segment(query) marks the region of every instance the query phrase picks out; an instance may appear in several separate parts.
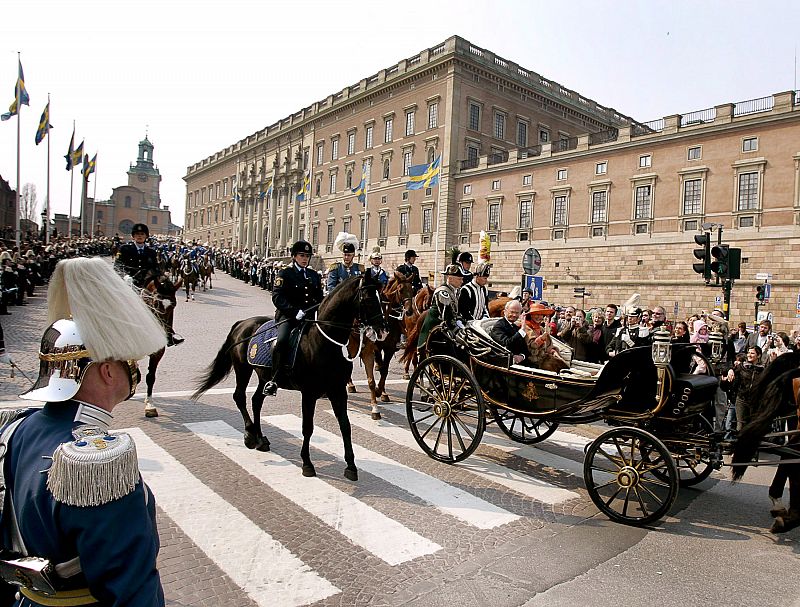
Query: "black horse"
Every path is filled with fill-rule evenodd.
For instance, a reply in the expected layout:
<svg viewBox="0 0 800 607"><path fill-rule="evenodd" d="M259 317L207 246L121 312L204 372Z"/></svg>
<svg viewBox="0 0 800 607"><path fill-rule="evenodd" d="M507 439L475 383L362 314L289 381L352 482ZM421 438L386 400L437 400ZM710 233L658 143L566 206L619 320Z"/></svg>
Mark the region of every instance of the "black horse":
<svg viewBox="0 0 800 607"><path fill-rule="evenodd" d="M344 458L347 465L344 476L350 480L358 480L351 439L351 429L348 417L346 384L352 370L352 357L348 355L347 346L355 321L365 330L374 331L380 340L386 336L386 326L379 294L380 284L367 275L348 279L320 304L316 319L310 311L303 322L311 325L301 339L290 377L279 377L278 383L281 388L299 390L302 395L302 472L304 476L315 476L315 470L309 455L309 445L312 434L316 401L324 395L329 399L340 428L344 445ZM199 382L192 399L197 399L205 392L223 380L233 369L236 376L236 387L233 398L244 419L244 444L251 449L269 452L270 444L261 429L260 415L264 399L264 386L274 375L269 367L254 367L247 362L248 341L271 316L258 316L236 322L232 327L225 342ZM247 410L246 389L254 369L258 377L258 386L252 398L252 419Z"/></svg>

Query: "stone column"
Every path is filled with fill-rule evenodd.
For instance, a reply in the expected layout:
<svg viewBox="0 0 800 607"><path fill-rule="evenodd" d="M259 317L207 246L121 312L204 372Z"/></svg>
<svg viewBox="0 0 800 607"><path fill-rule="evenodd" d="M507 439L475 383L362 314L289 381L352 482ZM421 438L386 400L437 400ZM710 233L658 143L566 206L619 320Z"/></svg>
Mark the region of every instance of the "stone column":
<svg viewBox="0 0 800 607"><path fill-rule="evenodd" d="M252 252L254 243L253 238L254 214L255 200L251 198L248 200L247 209L247 219L246 234L247 248Z"/></svg>
<svg viewBox="0 0 800 607"><path fill-rule="evenodd" d="M258 251L259 255L265 254L264 248L263 229L263 222L264 206L266 197L262 198L259 197L257 204L257 210L255 244Z"/></svg>
<svg viewBox="0 0 800 607"><path fill-rule="evenodd" d="M293 214L294 218L292 228L292 243L296 242L299 238L300 216L301 215L300 208L301 205L296 196L292 196ZM302 183L292 187L292 192L296 193L300 191L302 187Z"/></svg>
<svg viewBox="0 0 800 607"><path fill-rule="evenodd" d="M239 214L238 221L237 245L237 249L242 250L244 247L244 243L245 239L244 234L244 217L246 210L244 202L239 202L237 208Z"/></svg>
<svg viewBox="0 0 800 607"><path fill-rule="evenodd" d="M293 188L291 186L290 188L281 190L281 226L278 247L281 251L281 255L287 246L288 230L288 207Z"/></svg>
<svg viewBox="0 0 800 607"><path fill-rule="evenodd" d="M269 249L275 249L276 227L276 212L277 204L280 194L280 190L277 184L273 184L273 191L269 205L267 223L268 230L267 247Z"/></svg>

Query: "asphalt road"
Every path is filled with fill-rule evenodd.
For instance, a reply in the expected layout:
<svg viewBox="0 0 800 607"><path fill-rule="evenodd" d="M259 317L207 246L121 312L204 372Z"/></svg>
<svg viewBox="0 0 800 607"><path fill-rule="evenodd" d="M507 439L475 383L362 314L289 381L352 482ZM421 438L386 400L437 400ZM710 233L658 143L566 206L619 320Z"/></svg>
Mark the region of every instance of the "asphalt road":
<svg viewBox="0 0 800 607"><path fill-rule="evenodd" d="M170 605L326 605L491 605L495 607L579 605L799 605L800 591L794 581L800 535L795 531L782 537L769 534L768 469L748 472L743 483L731 485L726 468L694 489L682 489L670 516L647 530L615 524L600 514L588 498L581 475L584 444L600 430L596 427L566 428L538 447L517 445L491 430L474 456L455 467L430 460L413 442L403 410L405 387L395 363L389 386L392 399L378 424L370 419L363 369L353 372L360 385L349 406L360 478L355 484L344 479L338 428L327 401L319 401L312 453L319 477L311 480L300 476L299 394L282 391L264 404L264 429L273 446L270 454L246 450L241 441L242 420L231 399L233 382L230 377L196 403L187 399L198 377L213 358L235 320L273 311L266 292L218 273L213 291L197 294L195 302L178 302L175 325L187 343L167 350L155 387L159 418L145 419L140 394L115 410L116 427L130 429L136 441L142 470L158 501L162 548L158 565ZM41 295L2 319L8 350L22 370L33 379L38 369L35 353L45 321L45 301ZM0 368L0 397L9 401L26 386L24 377Z"/></svg>

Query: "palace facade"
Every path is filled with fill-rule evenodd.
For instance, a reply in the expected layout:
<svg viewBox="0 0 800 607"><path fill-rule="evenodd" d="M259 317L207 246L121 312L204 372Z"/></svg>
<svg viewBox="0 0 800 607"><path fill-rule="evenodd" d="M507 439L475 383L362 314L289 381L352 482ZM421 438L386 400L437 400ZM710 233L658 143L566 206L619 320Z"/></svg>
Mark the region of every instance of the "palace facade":
<svg viewBox="0 0 800 607"><path fill-rule="evenodd" d="M752 319L756 272L773 274L770 306L780 329L792 328L800 308L800 264L800 104L792 91L642 123L456 36L303 109L187 168L185 237L229 248L281 256L296 238L307 238L329 259L339 256L331 244L340 230L359 234L366 249L381 245L386 267L400 262L407 247L418 250L423 275L443 267L445 250L453 245L477 253L479 232L486 231L492 240L493 289L508 290L520 281L522 253L533 245L543 256L541 273L548 283L545 299L565 305L573 302L574 288L585 287L584 307L622 301L640 291L643 306L664 305L670 317L714 307L721 290L704 287L700 276L692 272L694 236L707 223L724 225L723 242L742 248L742 276L732 292L732 316L738 319ZM441 185L427 190L405 191L408 167L429 162L441 155ZM369 167L367 205L360 204L351 190L360 180L364 164ZM298 202L305 175L310 175L310 195Z"/></svg>

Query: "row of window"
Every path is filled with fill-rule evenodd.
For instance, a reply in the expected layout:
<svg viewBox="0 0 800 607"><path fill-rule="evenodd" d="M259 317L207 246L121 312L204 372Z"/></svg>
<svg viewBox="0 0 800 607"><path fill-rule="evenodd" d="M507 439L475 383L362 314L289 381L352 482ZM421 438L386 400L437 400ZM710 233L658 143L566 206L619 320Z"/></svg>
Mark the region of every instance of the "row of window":
<svg viewBox="0 0 800 607"><path fill-rule="evenodd" d="M494 107L491 135L496 139L506 141L507 135L508 113ZM468 128L473 131L482 132L481 123L483 112L482 104L475 101L468 101ZM515 139L517 146L523 148L529 146L529 140L530 120L517 117ZM540 124L538 128L538 143L546 143L551 142L550 127ZM569 134L561 132L558 137L561 141L569 138Z"/></svg>

